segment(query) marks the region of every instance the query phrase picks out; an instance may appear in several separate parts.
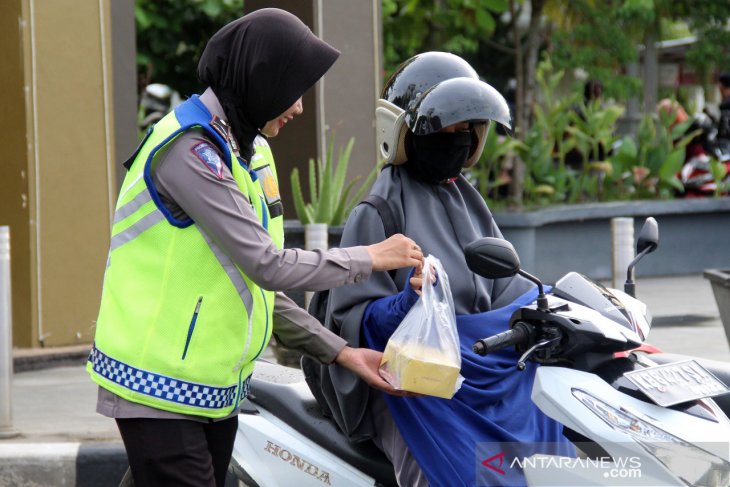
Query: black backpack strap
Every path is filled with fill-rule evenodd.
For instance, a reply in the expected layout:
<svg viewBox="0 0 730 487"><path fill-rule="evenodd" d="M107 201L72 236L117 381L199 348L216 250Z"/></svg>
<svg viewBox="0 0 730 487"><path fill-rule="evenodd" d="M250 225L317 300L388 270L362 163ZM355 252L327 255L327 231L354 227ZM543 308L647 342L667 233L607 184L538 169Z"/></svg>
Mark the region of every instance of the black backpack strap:
<svg viewBox="0 0 730 487"><path fill-rule="evenodd" d="M361 202L373 206L378 212L383 223L386 238L401 232L401 226L394 213L391 206L386 199L374 194L370 194Z"/></svg>
<svg viewBox="0 0 730 487"><path fill-rule="evenodd" d="M374 207L379 214L383 224L386 239L398 233L402 233L402 226L399 219L396 218L396 214L387 200L379 195L369 194L361 203L369 204ZM395 281L396 269L389 271L390 278Z"/></svg>

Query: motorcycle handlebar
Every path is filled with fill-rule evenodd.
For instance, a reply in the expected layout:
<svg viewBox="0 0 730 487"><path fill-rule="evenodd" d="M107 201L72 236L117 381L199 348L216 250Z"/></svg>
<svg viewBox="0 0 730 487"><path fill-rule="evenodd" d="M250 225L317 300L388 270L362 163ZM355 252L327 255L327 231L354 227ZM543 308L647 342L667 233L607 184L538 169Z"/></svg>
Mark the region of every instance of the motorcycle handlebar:
<svg viewBox="0 0 730 487"><path fill-rule="evenodd" d="M510 330L488 337L481 339L474 343L473 347L473 351L479 355L485 355L506 347L524 342L529 338L530 332L529 325L522 322L518 322Z"/></svg>

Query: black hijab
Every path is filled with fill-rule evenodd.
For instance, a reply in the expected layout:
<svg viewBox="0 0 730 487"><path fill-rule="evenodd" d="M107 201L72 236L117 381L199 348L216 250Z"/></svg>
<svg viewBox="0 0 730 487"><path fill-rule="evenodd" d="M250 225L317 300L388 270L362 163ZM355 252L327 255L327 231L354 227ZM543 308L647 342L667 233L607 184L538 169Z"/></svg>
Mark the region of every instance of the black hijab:
<svg viewBox="0 0 730 487"><path fill-rule="evenodd" d="M198 65L198 75L201 81L211 88L219 100L231 125L233 133L241 148L241 157L250 160L254 138L265 124L283 113L300 97L323 76L339 56L339 51L315 36L307 26L291 13L276 8L266 8L251 13L224 26L208 42Z"/></svg>

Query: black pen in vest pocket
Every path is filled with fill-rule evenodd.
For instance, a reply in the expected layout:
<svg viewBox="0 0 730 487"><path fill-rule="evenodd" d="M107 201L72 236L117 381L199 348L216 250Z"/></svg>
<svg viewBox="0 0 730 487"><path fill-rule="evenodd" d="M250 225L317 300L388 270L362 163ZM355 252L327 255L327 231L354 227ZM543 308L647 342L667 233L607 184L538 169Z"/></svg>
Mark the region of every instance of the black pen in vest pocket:
<svg viewBox="0 0 730 487"><path fill-rule="evenodd" d="M191 321L189 327L188 331L185 345L181 360L185 359L188 348L195 326L203 298L201 295L198 299Z"/></svg>

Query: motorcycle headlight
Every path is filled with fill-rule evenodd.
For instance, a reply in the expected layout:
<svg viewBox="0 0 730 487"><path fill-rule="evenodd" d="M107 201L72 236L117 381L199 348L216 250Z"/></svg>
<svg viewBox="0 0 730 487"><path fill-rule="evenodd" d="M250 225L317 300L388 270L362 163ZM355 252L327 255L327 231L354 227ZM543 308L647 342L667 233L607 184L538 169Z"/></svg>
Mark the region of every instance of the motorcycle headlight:
<svg viewBox="0 0 730 487"><path fill-rule="evenodd" d="M674 475L690 485L712 486L723 485L730 485L730 462L727 461L708 451L671 434L651 423L650 419L640 417L624 409L619 409L579 389L572 389L573 395L590 410L611 427L629 435L649 453L658 460Z"/></svg>

